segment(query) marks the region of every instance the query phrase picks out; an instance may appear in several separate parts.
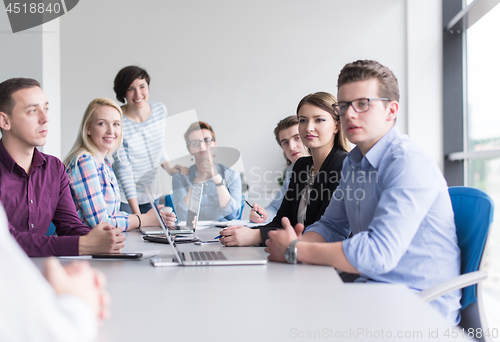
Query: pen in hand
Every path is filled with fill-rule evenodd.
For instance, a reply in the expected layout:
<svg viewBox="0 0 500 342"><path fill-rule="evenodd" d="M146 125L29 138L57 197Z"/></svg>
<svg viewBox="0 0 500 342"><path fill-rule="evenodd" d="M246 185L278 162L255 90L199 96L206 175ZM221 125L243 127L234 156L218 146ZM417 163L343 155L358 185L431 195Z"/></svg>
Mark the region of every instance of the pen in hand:
<svg viewBox="0 0 500 342"><path fill-rule="evenodd" d="M244 200L247 205L250 206L251 210L252 208L262 219L263 215L258 211L253 209L255 208L245 199L246 200Z"/></svg>
<svg viewBox="0 0 500 342"><path fill-rule="evenodd" d="M223 237L225 237L221 234L217 236L214 238L214 240L219 239ZM223 228L220 232L220 233L227 228L227 226Z"/></svg>
<svg viewBox="0 0 500 342"><path fill-rule="evenodd" d="M225 236L221 235L218 235L220 236L217 236L213 239L216 240L214 239L219 239ZM248 227L248 225L242 225L242 227ZM223 229L224 231L227 227Z"/></svg>

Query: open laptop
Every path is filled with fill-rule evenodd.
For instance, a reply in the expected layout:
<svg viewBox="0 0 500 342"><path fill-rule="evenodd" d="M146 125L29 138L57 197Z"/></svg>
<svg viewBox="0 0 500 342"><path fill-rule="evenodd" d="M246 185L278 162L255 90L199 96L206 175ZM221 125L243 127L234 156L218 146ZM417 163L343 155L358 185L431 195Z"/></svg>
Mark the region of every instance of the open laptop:
<svg viewBox="0 0 500 342"><path fill-rule="evenodd" d="M191 194L188 208L187 217L185 225L176 225L174 230L170 230L171 235L184 234L194 234L198 220L201 207L201 203L203 191L204 183L194 183L191 188ZM147 235L164 235L163 229L159 229L155 227L141 227L139 229L142 234ZM147 189L148 195L152 195L150 189Z"/></svg>
<svg viewBox="0 0 500 342"><path fill-rule="evenodd" d="M250 265L262 265L267 263L267 258L260 255L255 250L244 248L235 249L236 254L219 251L196 250L183 252L179 251L173 236L172 237L171 232L161 218L160 212L154 201L152 194L148 193L151 205L155 209L155 213L161 226L164 231L167 238L170 242L174 253L174 258L173 262L169 259L152 259L151 262L154 266L172 266L176 265L187 266L197 266Z"/></svg>

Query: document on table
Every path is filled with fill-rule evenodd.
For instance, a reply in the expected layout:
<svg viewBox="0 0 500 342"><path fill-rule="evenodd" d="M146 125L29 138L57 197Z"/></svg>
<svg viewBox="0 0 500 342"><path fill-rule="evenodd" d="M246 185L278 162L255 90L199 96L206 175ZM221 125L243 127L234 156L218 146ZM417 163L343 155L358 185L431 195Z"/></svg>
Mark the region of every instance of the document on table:
<svg viewBox="0 0 500 342"><path fill-rule="evenodd" d="M230 221L214 221L209 223L210 227L214 227L225 226L225 227L233 225L239 225L243 226L250 227L262 226L264 224L260 223L254 223L249 221L237 220L232 220Z"/></svg>

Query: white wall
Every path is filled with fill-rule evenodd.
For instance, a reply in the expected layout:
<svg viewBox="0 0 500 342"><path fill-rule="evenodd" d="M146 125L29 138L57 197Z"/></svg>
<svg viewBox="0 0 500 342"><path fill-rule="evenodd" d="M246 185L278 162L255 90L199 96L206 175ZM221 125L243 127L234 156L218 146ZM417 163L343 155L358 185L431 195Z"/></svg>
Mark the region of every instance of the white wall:
<svg viewBox="0 0 500 342"><path fill-rule="evenodd" d="M56 21L16 34L11 34L6 13L0 10L0 81L12 77L31 77L41 81L51 103L51 130L45 151L63 158L73 143L81 116L88 102L99 95L114 98L112 83L117 70L126 65L137 64L147 69L152 76L151 100L165 102L171 115L192 109L196 110L200 119L208 121L216 129L219 145L229 145L240 150L253 190L260 190L257 178L250 175L250 167L279 172L284 166L281 152L274 140L272 131L277 121L295 112L296 103L307 93L318 91L336 92L336 78L343 64L358 59L376 59L390 67L398 78L402 95L398 126L427 150L442 167L442 44L441 1L431 0L310 0L284 0L262 1L238 0L87 0L81 2L71 11ZM61 110L58 105L60 96L62 100ZM252 174L264 172L254 170Z"/></svg>
<svg viewBox="0 0 500 342"><path fill-rule="evenodd" d="M50 104L49 121L49 137L45 146L40 148L43 152L60 157L61 149L61 130L60 115L61 111L60 94L60 65L59 18L44 25L13 34L11 29L6 11L0 11L0 82L10 78L17 77L33 78L39 81L46 94Z"/></svg>
<svg viewBox="0 0 500 342"><path fill-rule="evenodd" d="M25 31L13 34L10 26L7 14L2 5L0 7L0 82L13 77L26 77L41 80L42 76L42 28L38 27Z"/></svg>
<svg viewBox="0 0 500 342"><path fill-rule="evenodd" d="M390 67L397 75L403 96L398 126L406 133L407 54L406 2L399 0L379 0L375 1L293 0L253 1L245 0L136 1L130 0L88 0L81 3L61 19L62 95L62 156L66 154L74 141L80 119L88 102L99 96L114 98L112 87L114 77L119 69L130 64L137 64L147 69L152 78L150 99L167 104L170 115L195 108L200 119L212 124L218 136L219 145L228 145L241 151L248 179L255 190L259 189L257 177L250 175L250 167L261 168L260 175L267 169L280 171L285 167L281 151L276 143L272 132L277 122L283 117L294 114L297 103L306 94L318 91L326 91L336 94L336 80L342 65L357 59L375 59Z"/></svg>
<svg viewBox="0 0 500 342"><path fill-rule="evenodd" d="M42 39L42 59L43 63L42 68L42 87L49 101L50 107L49 116L50 114L49 129L50 139L47 139L47 143L43 148L43 152L62 158L61 151L61 133L62 129L61 120L61 65L60 42L60 20L56 19L42 25L43 30Z"/></svg>

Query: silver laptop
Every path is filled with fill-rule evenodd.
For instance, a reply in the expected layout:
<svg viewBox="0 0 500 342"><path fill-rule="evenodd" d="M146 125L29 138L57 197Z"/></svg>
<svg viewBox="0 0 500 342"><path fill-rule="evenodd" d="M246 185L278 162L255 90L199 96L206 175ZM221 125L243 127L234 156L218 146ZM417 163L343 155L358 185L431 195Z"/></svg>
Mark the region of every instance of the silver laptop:
<svg viewBox="0 0 500 342"><path fill-rule="evenodd" d="M184 251L186 252L179 251L173 236L172 237L171 232L161 218L160 212L154 201L152 194L148 193L152 207L155 208L155 212L159 222L164 232L172 247L174 254L174 260L166 259L151 259L152 266L214 266L218 265L222 266L227 265L262 265L267 263L267 257L260 255L257 251L247 248L242 247L234 250L236 253L217 251L200 250Z"/></svg>
<svg viewBox="0 0 500 342"><path fill-rule="evenodd" d="M181 234L183 235L188 234L192 234L195 232L201 207L201 203L204 185L203 183L194 183L191 188L191 194L188 209L186 223L185 225L176 225L174 229L169 231L173 235ZM141 227L139 229L142 234L147 235L164 235L163 229L159 229L155 227ZM147 192L152 195L150 190L148 187Z"/></svg>

